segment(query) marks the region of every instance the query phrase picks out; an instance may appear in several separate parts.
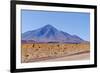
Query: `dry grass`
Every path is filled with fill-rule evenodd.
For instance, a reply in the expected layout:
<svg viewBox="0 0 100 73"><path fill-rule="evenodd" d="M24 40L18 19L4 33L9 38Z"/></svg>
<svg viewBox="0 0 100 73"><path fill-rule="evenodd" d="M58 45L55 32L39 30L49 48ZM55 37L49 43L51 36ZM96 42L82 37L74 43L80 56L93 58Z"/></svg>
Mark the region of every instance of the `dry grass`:
<svg viewBox="0 0 100 73"><path fill-rule="evenodd" d="M44 58L46 59L59 57L72 54L80 52L83 52L90 51L90 47L89 43L87 44L88 43L80 44L66 44L62 43L64 44L58 43L35 43L33 44L22 44L22 50L21 48L22 53L21 58L22 56L22 63L27 62L31 62L38 61Z"/></svg>

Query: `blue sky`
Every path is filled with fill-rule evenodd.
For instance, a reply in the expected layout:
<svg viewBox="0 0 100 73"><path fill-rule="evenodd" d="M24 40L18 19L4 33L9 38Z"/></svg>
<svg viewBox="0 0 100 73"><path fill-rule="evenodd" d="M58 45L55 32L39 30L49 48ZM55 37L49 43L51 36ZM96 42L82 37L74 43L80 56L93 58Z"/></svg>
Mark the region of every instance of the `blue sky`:
<svg viewBox="0 0 100 73"><path fill-rule="evenodd" d="M83 39L89 41L90 39L90 14L88 13L84 13L80 12L82 13L76 12L57 12L45 11L41 11L25 10L21 10L21 17L22 29L22 33L26 32L27 31L34 30L42 27L48 24L52 25L53 26L58 29L68 33L72 35L77 35Z"/></svg>

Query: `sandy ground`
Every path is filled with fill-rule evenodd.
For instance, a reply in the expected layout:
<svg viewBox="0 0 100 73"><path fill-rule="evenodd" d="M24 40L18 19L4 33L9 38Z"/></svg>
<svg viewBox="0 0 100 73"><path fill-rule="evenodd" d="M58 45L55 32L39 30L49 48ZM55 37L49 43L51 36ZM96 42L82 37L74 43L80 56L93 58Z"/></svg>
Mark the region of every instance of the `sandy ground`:
<svg viewBox="0 0 100 73"><path fill-rule="evenodd" d="M47 57L34 59L30 59L27 63L30 61L31 62L48 62L61 61L69 61L82 60L89 60L90 58L90 52L89 51L85 51L83 52L73 53L73 54L61 56L62 57Z"/></svg>
<svg viewBox="0 0 100 73"><path fill-rule="evenodd" d="M21 55L22 53L21 58L22 56L21 60L22 58L21 62L23 63L36 62L45 61L43 62L48 61L61 61L74 60L78 60L89 59L90 55L89 57L90 47L90 45L86 43L76 44L69 44L61 43L63 44L55 43L35 43L33 44L22 44L22 46L21 53L22 51Z"/></svg>
<svg viewBox="0 0 100 73"><path fill-rule="evenodd" d="M59 58L51 59L46 60L42 61L45 62L48 61L46 62L51 61L64 61L77 60L89 60L90 56L90 53L88 52L84 53L83 53L72 55L67 56Z"/></svg>

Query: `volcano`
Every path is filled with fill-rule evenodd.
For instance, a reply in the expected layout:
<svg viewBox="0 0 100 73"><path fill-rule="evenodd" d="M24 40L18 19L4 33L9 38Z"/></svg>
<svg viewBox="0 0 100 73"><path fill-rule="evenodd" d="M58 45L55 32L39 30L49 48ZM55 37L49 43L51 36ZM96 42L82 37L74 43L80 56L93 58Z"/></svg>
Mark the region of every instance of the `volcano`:
<svg viewBox="0 0 100 73"><path fill-rule="evenodd" d="M47 43L51 42L54 43L52 42L56 43L54 42L61 43L81 43L86 41L84 40L78 36L76 35L72 35L66 32L59 30L51 25L49 24L47 25L45 25L45 26L35 30L28 31L24 33L22 33L22 41L25 42L43 42Z"/></svg>

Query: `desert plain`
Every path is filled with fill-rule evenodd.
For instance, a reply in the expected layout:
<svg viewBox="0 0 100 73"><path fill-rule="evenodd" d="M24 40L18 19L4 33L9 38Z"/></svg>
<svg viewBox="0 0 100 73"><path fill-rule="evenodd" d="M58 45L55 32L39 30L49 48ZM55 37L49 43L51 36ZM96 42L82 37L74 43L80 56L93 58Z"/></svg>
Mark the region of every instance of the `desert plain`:
<svg viewBox="0 0 100 73"><path fill-rule="evenodd" d="M77 44L73 43L22 43L21 50L21 61L22 63L37 62L53 61L62 61L77 60L89 60L90 58L90 44L88 43L75 43Z"/></svg>

